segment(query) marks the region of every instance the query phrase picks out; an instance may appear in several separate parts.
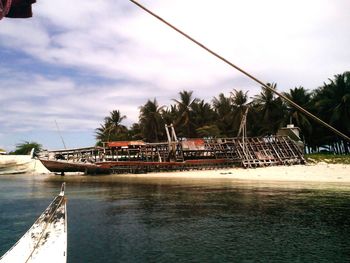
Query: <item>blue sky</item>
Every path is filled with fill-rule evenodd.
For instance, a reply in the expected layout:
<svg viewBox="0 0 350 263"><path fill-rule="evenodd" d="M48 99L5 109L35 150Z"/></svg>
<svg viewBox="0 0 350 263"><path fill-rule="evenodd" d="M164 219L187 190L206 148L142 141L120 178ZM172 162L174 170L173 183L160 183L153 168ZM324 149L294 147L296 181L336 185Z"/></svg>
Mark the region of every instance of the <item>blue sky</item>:
<svg viewBox="0 0 350 263"><path fill-rule="evenodd" d="M112 109L118 109L128 117L125 124L129 125L137 121L139 108L148 99L156 98L161 105L169 104L180 90L194 90L194 95L209 101L221 92L227 95L233 89L242 89L252 96L260 91L260 87L169 29L126 0L99 0L93 1L77 0L73 1L63 0L58 1L40 0L33 7L34 17L29 19L4 19L0 22L0 147L12 151L16 144L25 140L37 141L50 150L63 147L55 125L56 119L68 147L89 146L95 144L94 131ZM267 82L277 82L280 90L285 91L301 85L308 89L315 89L334 75L350 69L350 2L346 0L330 1L321 0L295 1L224 0L212 1L182 0L139 0L145 5L238 65Z"/></svg>

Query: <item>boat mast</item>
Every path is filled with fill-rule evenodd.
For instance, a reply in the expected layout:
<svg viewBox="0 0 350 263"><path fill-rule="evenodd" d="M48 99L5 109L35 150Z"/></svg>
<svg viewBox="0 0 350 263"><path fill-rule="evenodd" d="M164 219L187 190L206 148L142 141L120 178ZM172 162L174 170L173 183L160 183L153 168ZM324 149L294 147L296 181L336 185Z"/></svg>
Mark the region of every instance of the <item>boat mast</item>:
<svg viewBox="0 0 350 263"><path fill-rule="evenodd" d="M67 150L65 142L60 131L57 121L55 120L56 127L58 132L63 144L65 150L66 148Z"/></svg>
<svg viewBox="0 0 350 263"><path fill-rule="evenodd" d="M145 11L165 24L185 37L205 50L216 57L245 75L262 86L266 89L272 92L283 99L292 106L322 125L335 133L344 139L350 142L350 138L346 135L327 123L322 120L299 105L281 93L275 90L268 85L262 81L258 79L249 73L210 49L203 44L193 38L165 20L139 3L134 0L128 0L133 3Z"/></svg>
<svg viewBox="0 0 350 263"><path fill-rule="evenodd" d="M249 109L249 107L248 106L245 110L244 114L243 114L239 129L237 136L239 138L242 133L242 146L243 154L246 155L247 150L247 146L245 142L245 141L247 137L247 129L246 125L247 117Z"/></svg>

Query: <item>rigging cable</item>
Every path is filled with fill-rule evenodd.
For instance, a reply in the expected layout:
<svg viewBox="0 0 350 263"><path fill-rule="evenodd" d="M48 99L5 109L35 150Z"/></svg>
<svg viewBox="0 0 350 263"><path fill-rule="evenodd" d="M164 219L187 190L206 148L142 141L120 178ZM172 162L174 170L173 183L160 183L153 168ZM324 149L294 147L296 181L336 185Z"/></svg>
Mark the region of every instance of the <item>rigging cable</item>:
<svg viewBox="0 0 350 263"><path fill-rule="evenodd" d="M215 52L210 49L203 44L193 38L179 29L168 22L153 12L134 0L128 0L133 3L148 13L176 31L205 50L221 60L232 67L239 71L248 77L261 85L283 99L292 106L322 125L329 129L344 139L350 142L350 138L346 135L327 123L322 120L299 105L281 93L275 90L269 86L246 71L231 62Z"/></svg>
<svg viewBox="0 0 350 263"><path fill-rule="evenodd" d="M56 127L62 142L65 150L67 149L66 146L65 142L61 134L57 121L55 120Z"/></svg>

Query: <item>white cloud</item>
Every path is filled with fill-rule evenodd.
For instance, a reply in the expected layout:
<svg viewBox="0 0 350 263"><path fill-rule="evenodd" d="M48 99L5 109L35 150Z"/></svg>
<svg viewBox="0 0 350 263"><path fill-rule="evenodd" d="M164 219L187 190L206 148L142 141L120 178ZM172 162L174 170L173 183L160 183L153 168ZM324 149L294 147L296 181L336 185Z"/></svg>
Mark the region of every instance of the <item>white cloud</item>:
<svg viewBox="0 0 350 263"><path fill-rule="evenodd" d="M37 3L38 19L33 22L35 34L42 36L33 40L27 36L19 36L20 42L25 43L24 50L45 61L89 69L96 73L109 78L127 77L159 84L171 89L181 86L201 85L237 75L237 73L157 21L130 3L129 13L120 13L125 7L125 2L105 1L90 2L82 1L60 1ZM332 3L328 1L294 1L289 3L277 1L226 1L202 2L199 9L197 1L153 1L147 3L159 13L224 55L253 72L270 72L281 68L288 73L288 69L300 68L300 70L316 66L314 58L328 53L323 49L331 47L326 43L320 45L319 41L325 33L321 31L322 34L310 39L310 35L320 34L319 28L335 24L337 20L344 21L349 15L342 10L347 2ZM12 32L24 31L22 23L16 31L13 23L9 23ZM43 23L48 21L48 25L55 26L50 38L47 37L51 28ZM349 39L343 36L343 40L349 43ZM65 10L63 14L57 10ZM335 69L327 67L328 71Z"/></svg>
<svg viewBox="0 0 350 263"><path fill-rule="evenodd" d="M8 71L11 79L4 79L0 88L1 95L0 102L2 108L0 116L1 127L3 132L39 130L55 130L54 120L59 120L62 129L73 131L81 131L94 129L99 126L103 119L112 110L117 108L124 114L128 114L127 125L138 120L139 106L146 102L145 93L149 94L151 98L156 96L157 88L150 86L138 84L138 89L129 84L119 83L106 84L102 85L79 84L66 77L49 79L42 76L33 76L29 74L20 74Z"/></svg>
<svg viewBox="0 0 350 263"><path fill-rule="evenodd" d="M34 75L26 72L6 69L6 64L12 61L0 61L1 80L0 84L2 111L7 114L6 118L0 118L9 131L22 123L22 128L39 129L51 127L54 119L59 119L63 129L78 130L95 128L104 116L116 108L128 116L129 122L137 121L138 107L148 99L157 97L160 104L167 104L183 89L193 90L195 95L208 100L222 92L227 93L234 88L248 90L251 97L259 91L259 86L236 71L205 52L128 1L103 0L91 1L78 0L72 1L63 0L59 1L39 1L33 6L34 18L24 20L3 19L0 23L0 46L7 51L23 52L29 55L34 68L39 60L44 65L65 69L62 73L51 76L38 70ZM301 1L253 0L184 1L158 0L154 1L140 1L157 13L233 62L267 82L275 81L281 89L286 90L295 86L304 85L307 89L315 88L334 74L350 69L350 23L349 2L345 0L336 1L318 0ZM97 77L108 80L108 84L95 82L80 81L84 74L92 78ZM73 71L70 76L64 74L68 71ZM23 63L18 57L16 63ZM78 70L80 79L75 77Z"/></svg>

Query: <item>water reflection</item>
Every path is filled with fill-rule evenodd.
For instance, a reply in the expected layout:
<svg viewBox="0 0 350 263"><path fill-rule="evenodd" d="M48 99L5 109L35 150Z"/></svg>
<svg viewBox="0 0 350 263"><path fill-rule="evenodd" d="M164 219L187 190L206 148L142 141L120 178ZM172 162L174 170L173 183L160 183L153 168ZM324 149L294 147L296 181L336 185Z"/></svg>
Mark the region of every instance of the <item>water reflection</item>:
<svg viewBox="0 0 350 263"><path fill-rule="evenodd" d="M226 180L177 179L172 178L164 179L127 178L114 176L92 177L23 177L1 178L0 191L1 197L10 196L0 199L0 219L3 223L0 227L1 238L0 252L5 251L20 233L25 230L59 190L62 180L67 181L68 211L68 248L69 262L170 262L174 261L219 262L347 262L350 258L348 251L349 246L350 220L348 216L350 211L350 192L348 186L338 187L331 185L318 186L286 184L282 187L273 183L249 182Z"/></svg>

